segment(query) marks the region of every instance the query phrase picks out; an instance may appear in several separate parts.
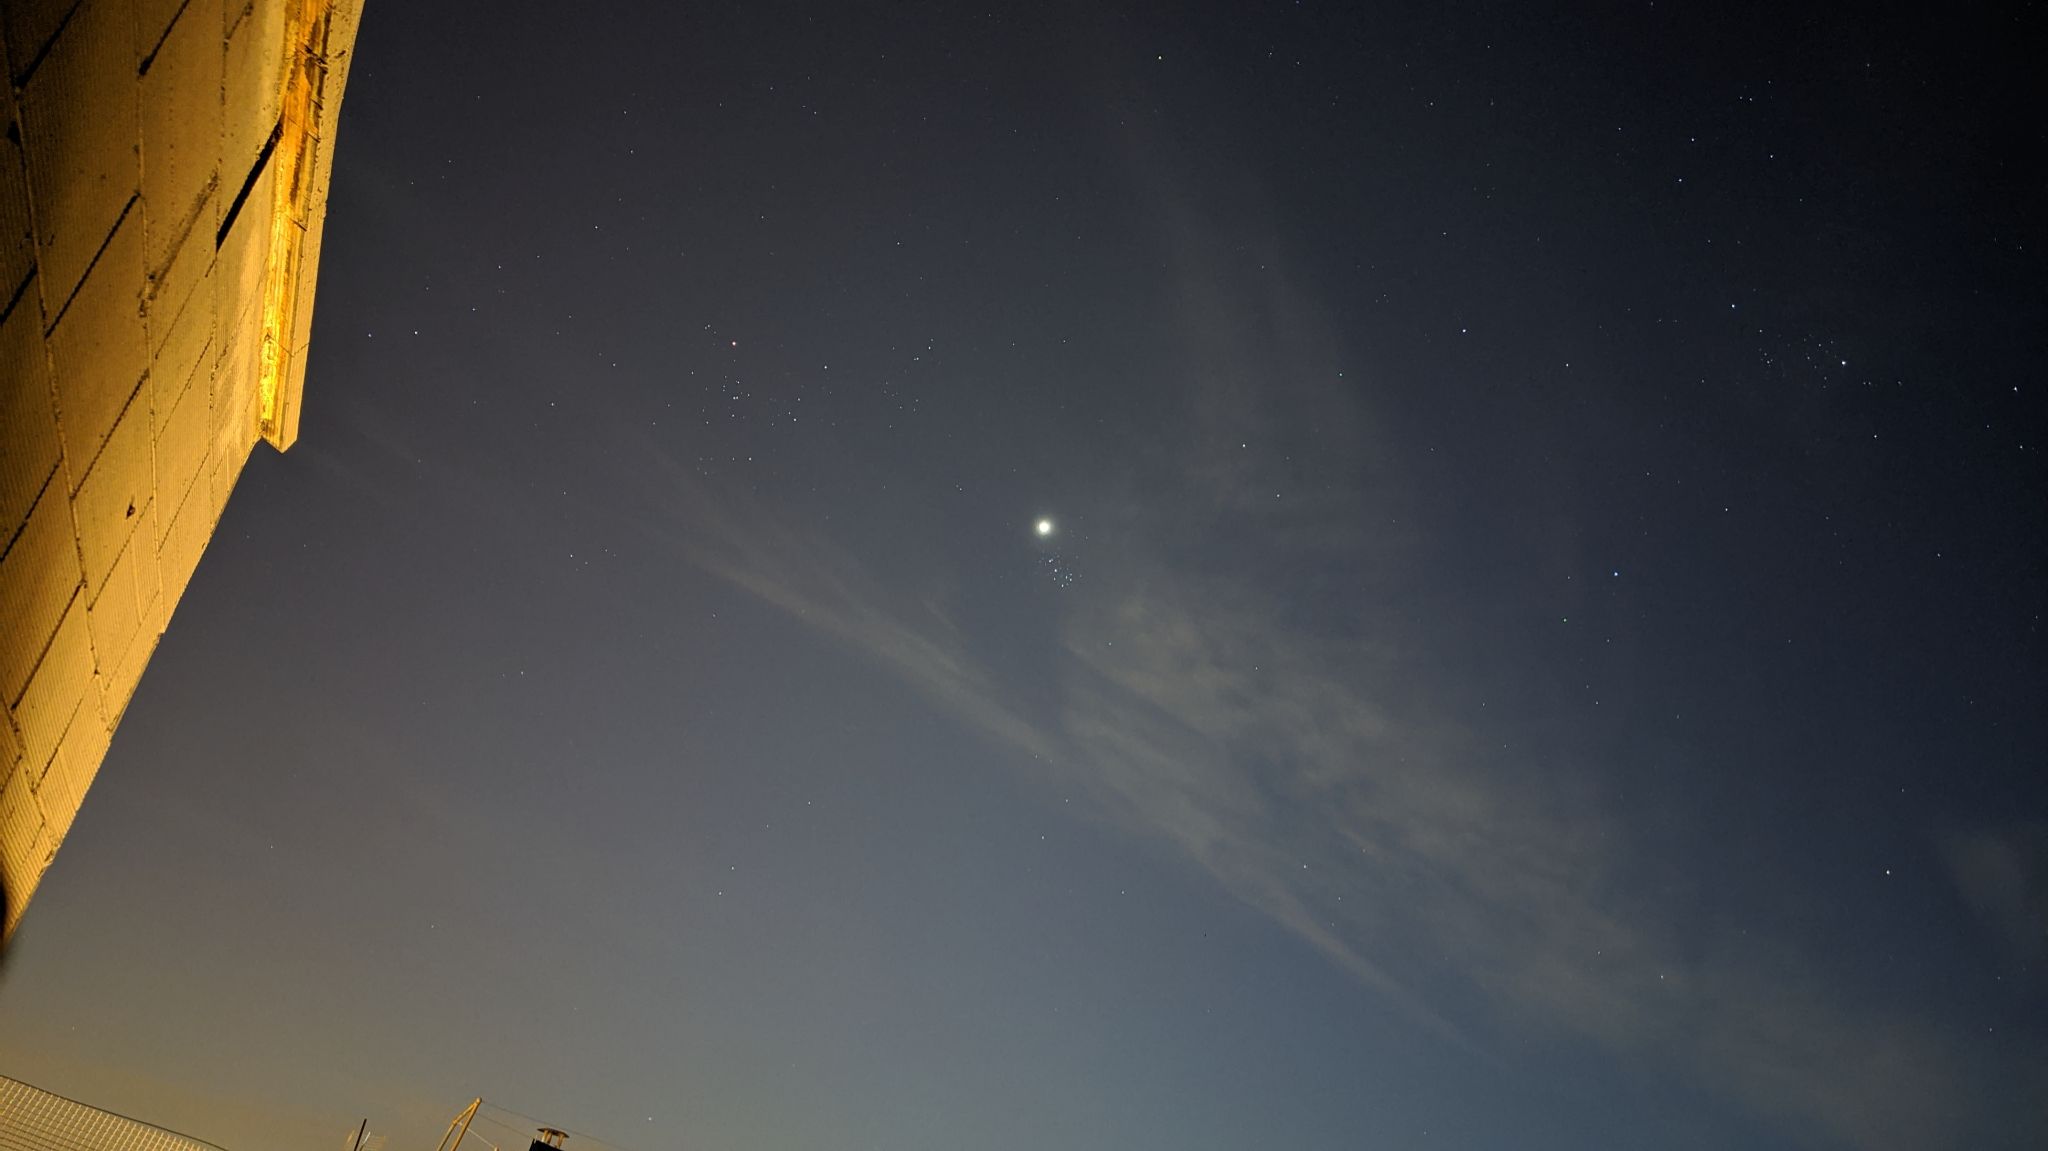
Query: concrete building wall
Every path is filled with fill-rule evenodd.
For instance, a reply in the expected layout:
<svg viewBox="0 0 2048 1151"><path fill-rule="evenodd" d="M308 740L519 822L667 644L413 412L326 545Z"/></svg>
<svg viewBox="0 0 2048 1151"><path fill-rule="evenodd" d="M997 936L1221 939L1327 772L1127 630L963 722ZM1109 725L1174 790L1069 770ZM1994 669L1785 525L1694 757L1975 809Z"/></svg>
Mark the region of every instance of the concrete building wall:
<svg viewBox="0 0 2048 1151"><path fill-rule="evenodd" d="M0 113L8 128L0 147L0 704L0 872L9 937L89 790L119 720L257 440L285 449L295 439L335 122L361 0L7 0L0 4Z"/></svg>

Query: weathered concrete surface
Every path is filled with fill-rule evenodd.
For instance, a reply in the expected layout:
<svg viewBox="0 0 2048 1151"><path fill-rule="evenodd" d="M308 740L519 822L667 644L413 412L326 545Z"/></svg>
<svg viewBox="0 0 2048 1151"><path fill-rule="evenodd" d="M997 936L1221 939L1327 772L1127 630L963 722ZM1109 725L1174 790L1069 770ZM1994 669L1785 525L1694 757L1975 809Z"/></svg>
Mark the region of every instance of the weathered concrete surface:
<svg viewBox="0 0 2048 1151"><path fill-rule="evenodd" d="M76 816L145 665L191 577L247 456L259 438L286 449L296 436L334 130L362 0L9 0L0 7L0 112L9 128L0 145L0 705L0 879L5 891L4 934L9 935Z"/></svg>

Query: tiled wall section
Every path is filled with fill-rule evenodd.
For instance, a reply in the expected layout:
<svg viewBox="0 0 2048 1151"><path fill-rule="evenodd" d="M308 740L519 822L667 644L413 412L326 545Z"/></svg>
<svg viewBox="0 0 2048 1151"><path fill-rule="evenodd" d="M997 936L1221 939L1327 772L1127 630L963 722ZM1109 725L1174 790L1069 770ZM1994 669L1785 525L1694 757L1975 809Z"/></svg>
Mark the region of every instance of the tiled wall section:
<svg viewBox="0 0 2048 1151"><path fill-rule="evenodd" d="M6 0L0 7L0 49L9 82L0 93L8 131L0 146L0 506L0 871L6 898L8 935L76 815L145 664L188 582L258 434L255 408L275 196L268 145L278 124L292 13L327 7L312 0ZM349 50L355 3L333 50ZM312 212L310 247L317 253L319 210ZM317 195L324 210L326 164L320 165ZM319 117L331 137L332 108ZM327 98L338 105L339 75Z"/></svg>

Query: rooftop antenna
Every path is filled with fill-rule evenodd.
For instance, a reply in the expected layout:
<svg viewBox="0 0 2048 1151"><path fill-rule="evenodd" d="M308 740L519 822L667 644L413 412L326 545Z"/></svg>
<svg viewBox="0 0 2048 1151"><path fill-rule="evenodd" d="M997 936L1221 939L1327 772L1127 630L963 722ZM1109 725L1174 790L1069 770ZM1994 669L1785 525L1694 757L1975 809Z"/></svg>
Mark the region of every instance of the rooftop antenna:
<svg viewBox="0 0 2048 1151"><path fill-rule="evenodd" d="M457 1151L480 1107L482 1101L480 1097L474 1100L455 1117L441 1141L437 1146L436 1151Z"/></svg>

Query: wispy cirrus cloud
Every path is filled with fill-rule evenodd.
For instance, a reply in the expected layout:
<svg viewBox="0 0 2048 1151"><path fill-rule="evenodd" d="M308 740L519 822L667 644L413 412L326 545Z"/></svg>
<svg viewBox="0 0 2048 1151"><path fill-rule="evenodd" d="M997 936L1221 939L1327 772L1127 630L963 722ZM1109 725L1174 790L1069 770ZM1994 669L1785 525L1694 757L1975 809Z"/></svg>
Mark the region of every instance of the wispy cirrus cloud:
<svg viewBox="0 0 2048 1151"><path fill-rule="evenodd" d="M666 496L687 502L666 540L703 569L847 644L1096 802L1115 821L1160 842L1438 1034L1482 1053L1529 1032L1591 1043L1619 1059L1648 1060L1773 1119L1865 1148L1945 1147L1972 1129L1968 1062L1955 1037L1931 1021L1845 1002L1797 947L1682 924L1636 877L1652 849L1604 807L1591 780L1563 765L1517 763L1439 703L1426 636L1395 609L1355 611L1334 625L1296 598L1323 580L1376 590L1397 585L1417 546L1398 516L1400 487L1375 449L1372 417L1339 376L1338 341L1267 244L1226 241L1194 211L1173 203L1161 214L1182 399L1123 506L1155 510L1098 529L1087 594L1070 595L1056 645L1054 706L1020 687L949 616L938 591L883 579L850 549L735 490L715 490L677 463Z"/></svg>

